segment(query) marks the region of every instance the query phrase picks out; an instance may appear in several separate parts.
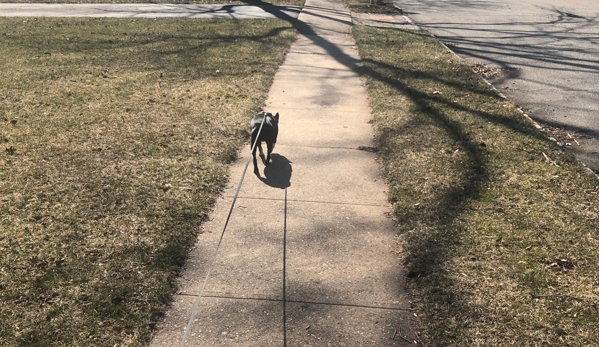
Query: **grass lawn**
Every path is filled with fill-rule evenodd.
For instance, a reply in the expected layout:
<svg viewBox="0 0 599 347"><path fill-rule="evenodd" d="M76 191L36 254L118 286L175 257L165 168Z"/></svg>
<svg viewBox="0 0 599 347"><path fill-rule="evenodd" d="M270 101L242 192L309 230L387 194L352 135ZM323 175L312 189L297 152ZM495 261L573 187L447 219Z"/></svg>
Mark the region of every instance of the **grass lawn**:
<svg viewBox="0 0 599 347"><path fill-rule="evenodd" d="M393 203L401 238L401 251L409 271L409 282L422 323L423 339L428 346L599 346L599 181L578 163L573 156L542 135L517 109L514 103L502 99L466 64L425 33L354 26L353 34L358 43L369 93L384 171L390 186L389 198Z"/></svg>
<svg viewBox="0 0 599 347"><path fill-rule="evenodd" d="M0 19L0 346L143 346L149 339L151 330L170 299L180 265L216 195L226 181L227 167L248 135L249 120L263 104L277 68L296 34L290 23L279 20L67 19Z"/></svg>

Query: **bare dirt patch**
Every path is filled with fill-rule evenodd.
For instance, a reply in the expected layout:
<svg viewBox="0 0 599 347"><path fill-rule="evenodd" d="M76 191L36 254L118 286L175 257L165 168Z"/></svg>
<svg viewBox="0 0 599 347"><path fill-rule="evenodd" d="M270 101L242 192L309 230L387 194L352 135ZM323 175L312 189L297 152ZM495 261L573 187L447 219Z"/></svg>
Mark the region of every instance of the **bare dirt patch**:
<svg viewBox="0 0 599 347"><path fill-rule="evenodd" d="M485 79L490 80L506 76L510 74L514 69L501 68L487 64L481 63L471 64L471 66L474 72L478 74Z"/></svg>
<svg viewBox="0 0 599 347"><path fill-rule="evenodd" d="M402 10L394 6L393 1L381 1L373 0L375 1L359 0L346 1L351 11L355 12L375 14L398 15L404 14Z"/></svg>

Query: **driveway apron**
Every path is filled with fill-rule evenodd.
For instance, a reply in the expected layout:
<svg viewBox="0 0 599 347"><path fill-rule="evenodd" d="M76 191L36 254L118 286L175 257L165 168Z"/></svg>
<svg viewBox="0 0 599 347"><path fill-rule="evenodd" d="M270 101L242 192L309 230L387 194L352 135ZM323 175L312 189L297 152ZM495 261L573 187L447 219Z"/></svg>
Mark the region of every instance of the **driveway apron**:
<svg viewBox="0 0 599 347"><path fill-rule="evenodd" d="M259 161L260 175L253 174L250 165L217 256L213 258L239 179L243 173L249 148L245 148L231 170L230 185L216 205L210 221L205 224L181 278L180 289L150 345L156 347L179 345L208 268L213 265L186 346L404 346L414 345L415 336L410 324L413 314L404 291L404 275L392 220L387 217L391 211L374 153L368 150L373 146L373 132L369 122L371 115L362 79L359 75L359 57L351 35L351 18L345 6L337 1L308 0L297 22L299 35L275 77L265 108L269 112L280 113L279 136L271 164L265 167Z"/></svg>

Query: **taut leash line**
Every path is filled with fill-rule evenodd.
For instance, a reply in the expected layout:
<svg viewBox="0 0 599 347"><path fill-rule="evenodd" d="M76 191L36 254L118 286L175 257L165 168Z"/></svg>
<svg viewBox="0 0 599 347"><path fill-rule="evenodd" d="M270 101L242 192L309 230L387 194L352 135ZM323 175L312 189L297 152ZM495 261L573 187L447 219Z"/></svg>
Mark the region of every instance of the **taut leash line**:
<svg viewBox="0 0 599 347"><path fill-rule="evenodd" d="M227 216L217 247L213 256L212 262L207 272L200 292L196 298L191 315L185 330L183 337L179 346L181 347L185 347L185 345L199 307L200 302L202 297L209 277L212 270L227 227L235 204L243 182L247 169L252 158L252 154L258 142L259 136L266 118L264 117L260 126L256 139L251 148L250 156L248 158L243 172Z"/></svg>

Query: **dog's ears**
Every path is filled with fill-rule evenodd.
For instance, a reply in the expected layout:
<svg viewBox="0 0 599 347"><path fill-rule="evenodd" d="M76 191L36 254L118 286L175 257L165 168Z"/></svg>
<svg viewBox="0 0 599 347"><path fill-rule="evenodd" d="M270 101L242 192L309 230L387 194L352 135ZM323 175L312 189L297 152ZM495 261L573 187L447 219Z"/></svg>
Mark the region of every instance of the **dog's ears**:
<svg viewBox="0 0 599 347"><path fill-rule="evenodd" d="M274 117L277 121L278 123L279 119L279 114L278 111Z"/></svg>

